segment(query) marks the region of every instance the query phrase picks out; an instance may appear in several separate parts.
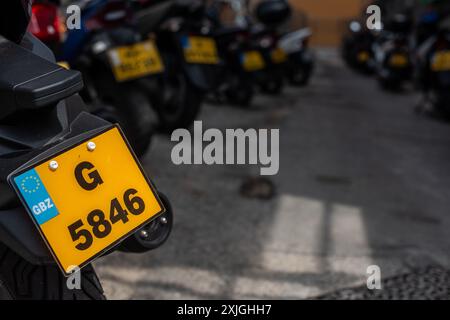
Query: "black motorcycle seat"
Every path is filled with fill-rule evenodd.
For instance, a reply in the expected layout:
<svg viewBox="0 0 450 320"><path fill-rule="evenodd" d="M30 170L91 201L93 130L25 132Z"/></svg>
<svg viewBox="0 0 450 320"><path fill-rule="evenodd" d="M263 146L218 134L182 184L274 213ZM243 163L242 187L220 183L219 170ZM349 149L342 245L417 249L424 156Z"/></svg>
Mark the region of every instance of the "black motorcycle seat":
<svg viewBox="0 0 450 320"><path fill-rule="evenodd" d="M6 39L0 36L0 101L2 101L2 105L0 109L0 119L5 117L19 110L40 108L65 98L81 90L83 84L81 75L78 71L67 70L52 62L35 54L29 50Z"/></svg>

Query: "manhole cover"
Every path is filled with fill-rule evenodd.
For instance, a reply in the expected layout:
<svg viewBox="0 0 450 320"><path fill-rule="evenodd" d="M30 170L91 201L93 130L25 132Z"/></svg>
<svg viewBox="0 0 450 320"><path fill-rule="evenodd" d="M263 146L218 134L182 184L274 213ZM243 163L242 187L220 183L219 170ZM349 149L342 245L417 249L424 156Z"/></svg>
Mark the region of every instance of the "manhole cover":
<svg viewBox="0 0 450 320"><path fill-rule="evenodd" d="M334 292L317 297L316 299L335 300L335 299L342 300L350 299L357 300L446 300L450 299L450 271L438 266L431 266L411 272L388 278L382 281L382 288L378 290L368 290L366 286L338 290Z"/></svg>

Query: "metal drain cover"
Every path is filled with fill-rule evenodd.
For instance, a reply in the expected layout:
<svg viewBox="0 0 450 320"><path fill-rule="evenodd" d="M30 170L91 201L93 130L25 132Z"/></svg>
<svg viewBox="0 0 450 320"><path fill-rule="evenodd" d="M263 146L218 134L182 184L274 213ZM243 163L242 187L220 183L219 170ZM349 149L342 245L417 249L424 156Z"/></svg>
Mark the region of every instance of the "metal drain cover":
<svg viewBox="0 0 450 320"><path fill-rule="evenodd" d="M414 271L382 280L382 288L379 290L369 290L365 285L358 287L339 290L317 297L314 299L335 300L427 300L446 300L450 299L450 271L439 266L430 266Z"/></svg>

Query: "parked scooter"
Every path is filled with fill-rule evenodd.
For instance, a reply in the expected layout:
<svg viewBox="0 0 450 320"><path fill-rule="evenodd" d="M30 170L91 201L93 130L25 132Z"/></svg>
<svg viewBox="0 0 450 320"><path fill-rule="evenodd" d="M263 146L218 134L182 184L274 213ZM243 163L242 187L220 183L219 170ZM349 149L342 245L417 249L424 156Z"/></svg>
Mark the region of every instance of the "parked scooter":
<svg viewBox="0 0 450 320"><path fill-rule="evenodd" d="M213 93L214 97L219 101L226 101L234 105L245 107L250 105L254 95L254 73L264 68L265 64L264 59L258 49L252 47L249 40L250 36L249 28L245 22L246 13L244 5L239 1L232 2L226 1L218 1L211 4L206 10L206 14L212 25L214 35L221 60L221 67L219 75L219 84ZM221 20L222 10L228 10L236 15L234 22ZM240 23L236 22L238 16L242 17Z"/></svg>
<svg viewBox="0 0 450 320"><path fill-rule="evenodd" d="M149 89L156 86L157 76L163 72L164 66L155 43L149 39L144 39L134 27L131 9L127 0L97 0L86 2L80 2L81 12L81 30L69 30L58 59L66 62L73 68L82 72L85 85L85 89L81 93L82 97L97 110L97 114L109 120L115 115L139 156L143 155L149 147L156 120L152 110L152 106L147 93Z"/></svg>
<svg viewBox="0 0 450 320"><path fill-rule="evenodd" d="M103 290L91 263L95 259L116 249L143 252L161 245L168 237L172 224L172 213L168 199L158 192L148 179L119 127L84 111L85 106L77 93L83 86L81 73L58 66L51 51L31 34L24 35L30 18L30 1L10 0L4 3L0 15L0 99L2 107L0 113L0 299L104 299ZM80 288L68 286L66 275L80 276Z"/></svg>
<svg viewBox="0 0 450 320"><path fill-rule="evenodd" d="M256 82L264 93L273 94L280 94L284 85L285 72L288 60L288 56L280 46L280 35L278 31L279 26L286 22L291 15L291 8L289 4L286 0L265 0L258 3L255 8L254 13L257 22L250 27L251 33L251 41L254 46L258 46L264 58L265 68L256 74Z"/></svg>
<svg viewBox="0 0 450 320"><path fill-rule="evenodd" d="M229 103L247 108L251 103L254 95L253 73L263 68L264 64L263 58L258 51L253 50L248 44L248 40L249 34L247 28L235 27L224 27L216 26L214 34L222 62L222 69L219 75L220 83L214 92L215 97L220 101L226 99Z"/></svg>
<svg viewBox="0 0 450 320"><path fill-rule="evenodd" d="M428 107L438 115L450 118L450 17L436 24L439 25L437 33L429 37L417 50L418 61L417 62L417 69L419 84L421 90L424 96L424 104L419 107L418 111L424 110Z"/></svg>
<svg viewBox="0 0 450 320"><path fill-rule="evenodd" d="M412 73L412 62L408 36L411 29L411 23L406 15L398 14L390 21L385 24L385 28L379 35L373 45L375 62L375 67L377 78L382 87L388 89L400 89L405 82L411 79Z"/></svg>
<svg viewBox="0 0 450 320"><path fill-rule="evenodd" d="M352 68L363 73L369 74L373 73L375 68L373 46L375 39L375 37L371 31L363 27L359 21L351 21L349 24L348 33L343 37L341 50L342 56L347 65Z"/></svg>
<svg viewBox="0 0 450 320"><path fill-rule="evenodd" d="M154 37L161 54L165 67L165 71L159 79L157 92L153 92L151 96L157 107L161 129L168 132L181 127L189 127L197 117L201 109L205 94L211 91L218 85L219 59L217 47L211 32L211 25L205 15L205 4L201 1L181 1L173 0L156 2L152 1L141 0L139 8L136 13L136 18L141 35Z"/></svg>
<svg viewBox="0 0 450 320"><path fill-rule="evenodd" d="M287 56L287 60L285 72L291 85L298 86L303 86L307 85L311 77L314 65L314 60L313 55L308 46L309 39L312 34L310 28L304 28L288 33L281 37L279 42L279 46Z"/></svg>
<svg viewBox="0 0 450 320"><path fill-rule="evenodd" d="M277 95L282 92L284 85L284 76L285 64L287 60L286 54L279 48L278 43L279 38L277 33L274 31L261 24L251 26L250 33L250 46L263 57L264 67L254 73L254 80L257 86L259 86L262 92L271 95Z"/></svg>

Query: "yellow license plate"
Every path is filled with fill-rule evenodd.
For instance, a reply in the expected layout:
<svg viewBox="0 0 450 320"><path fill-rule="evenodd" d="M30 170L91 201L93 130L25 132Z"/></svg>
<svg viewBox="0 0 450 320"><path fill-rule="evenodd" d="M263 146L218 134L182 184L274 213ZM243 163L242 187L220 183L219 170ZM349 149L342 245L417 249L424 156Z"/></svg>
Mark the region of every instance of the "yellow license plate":
<svg viewBox="0 0 450 320"><path fill-rule="evenodd" d="M364 51L358 53L357 60L362 63L367 62L370 58L370 56L368 52Z"/></svg>
<svg viewBox="0 0 450 320"><path fill-rule="evenodd" d="M12 175L9 180L35 223L57 262L66 276L75 267L82 267L119 242L124 238L164 212L164 208L151 183L146 177L140 165L128 145L119 127L113 126L102 133L60 153Z"/></svg>
<svg viewBox="0 0 450 320"><path fill-rule="evenodd" d="M146 41L129 46L125 46L112 49L108 51L109 60L112 67L115 78L118 82L120 82L143 77L152 74L161 73L164 69L164 67L158 50L155 44L151 39Z"/></svg>
<svg viewBox="0 0 450 320"><path fill-rule="evenodd" d="M244 70L249 71L257 71L262 69L266 66L265 65L264 59L259 51L250 51L243 53L241 57L241 62L244 69Z"/></svg>
<svg viewBox="0 0 450 320"><path fill-rule="evenodd" d="M287 56L284 50L280 48L275 48L277 49L272 50L271 54L271 58L273 63L278 64L285 62L287 60Z"/></svg>
<svg viewBox="0 0 450 320"><path fill-rule="evenodd" d="M447 51L441 51L436 53L433 57L431 61L431 67L432 71L437 72L439 72L450 71L450 50L445 50Z"/></svg>
<svg viewBox="0 0 450 320"><path fill-rule="evenodd" d="M408 58L406 55L402 54L393 54L390 59L389 62L391 66L396 67L404 67L408 65Z"/></svg>
<svg viewBox="0 0 450 320"><path fill-rule="evenodd" d="M188 37L186 36L181 40L185 58L188 63L201 64L219 64L219 59L218 52L215 40L213 38L197 36L192 36Z"/></svg>

